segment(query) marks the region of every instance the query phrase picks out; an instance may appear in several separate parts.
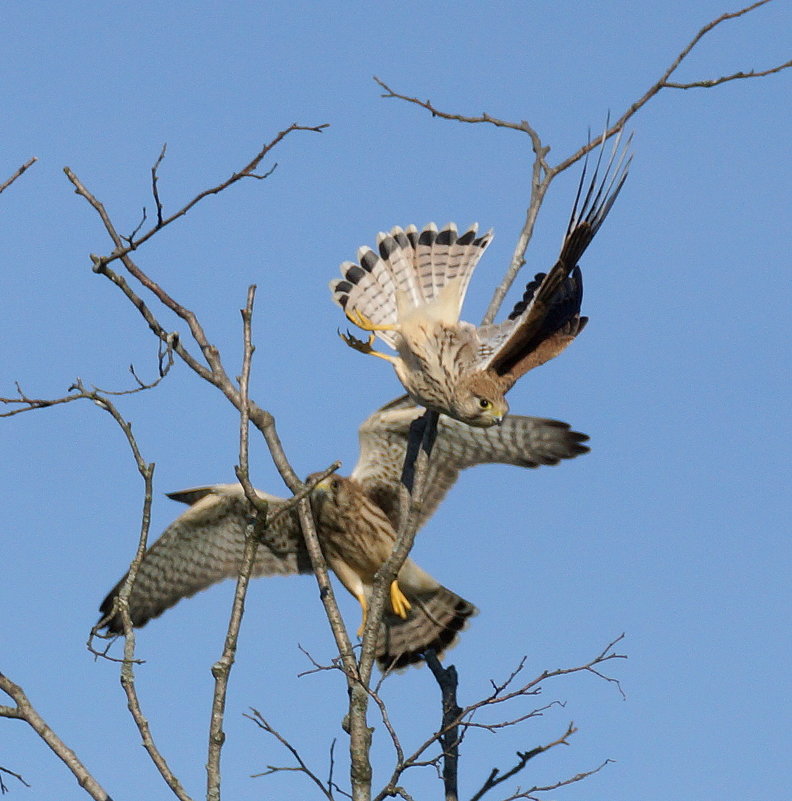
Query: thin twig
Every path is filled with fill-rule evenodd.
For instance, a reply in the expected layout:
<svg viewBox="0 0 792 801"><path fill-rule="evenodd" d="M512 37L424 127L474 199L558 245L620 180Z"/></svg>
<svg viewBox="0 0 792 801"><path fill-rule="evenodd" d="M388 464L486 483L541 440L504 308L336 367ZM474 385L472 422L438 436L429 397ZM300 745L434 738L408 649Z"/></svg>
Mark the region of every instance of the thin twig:
<svg viewBox="0 0 792 801"><path fill-rule="evenodd" d="M502 801L517 801L517 799L525 799L528 801L540 801L536 793L547 793L583 780L599 772L607 765L614 761L610 759L606 759L598 766L592 770L581 772L567 779L559 781L553 784L541 786L535 786L523 792L519 787L516 792Z"/></svg>
<svg viewBox="0 0 792 801"><path fill-rule="evenodd" d="M792 60L785 62L785 63L769 69L761 71L750 70L747 72L739 71L730 75L708 80L702 80L693 82L683 83L671 82L667 81L664 85L665 88L687 89L694 88L711 88L732 80L763 77L769 75L777 73L792 66Z"/></svg>
<svg viewBox="0 0 792 801"><path fill-rule="evenodd" d="M404 752L398 735L393 725L386 705L384 701L376 690L368 688L369 695L378 707L382 721L391 739L395 752L397 765L404 761Z"/></svg>
<svg viewBox="0 0 792 801"><path fill-rule="evenodd" d="M16 170L14 174L4 181L0 186L0 194L18 179L18 178L38 160L37 157L32 157Z"/></svg>
<svg viewBox="0 0 792 801"><path fill-rule="evenodd" d="M15 778L26 787L30 788L31 786L23 777L22 775L0 765L0 773L4 773ZM5 794L9 792L7 785L3 782L2 776L0 776L0 794Z"/></svg>
<svg viewBox="0 0 792 801"><path fill-rule="evenodd" d="M128 236L124 235L121 237L125 242L129 243L133 241L135 237L142 228L145 223L147 219L147 211L145 207L143 207L142 210L140 222L138 224Z"/></svg>
<svg viewBox="0 0 792 801"><path fill-rule="evenodd" d="M87 399L96 402L97 396L121 396L130 395L156 387L165 376L172 365L172 360L159 377L149 384L142 382L131 367L129 367L139 386L126 390L106 390L95 386L90 390L81 391L77 388L82 385L79 377L69 389L69 394L59 398L31 398L24 392L18 382L14 382L19 396L15 398L7 397L0 397L0 404L19 407L7 412L0 413L0 418L11 417L21 413Z"/></svg>
<svg viewBox="0 0 792 801"><path fill-rule="evenodd" d="M94 272L105 276L117 285L143 316L150 328L162 341L166 341L171 337L174 350L188 365L204 379L218 385L220 367L216 349L208 343L203 330L194 314L177 303L140 269L124 250L121 236L117 231L103 205L83 184L70 168L64 167L64 173L75 188L75 193L85 198L98 214L115 246L115 250L110 257L101 257L91 254ZM204 367L187 351L178 337L174 337L165 330L144 302L127 283L125 279L110 268L109 264L115 257L117 252L127 271L155 295L160 302L186 322L194 339L201 349L211 369ZM227 376L223 376L227 384L231 383Z"/></svg>
<svg viewBox="0 0 792 801"><path fill-rule="evenodd" d="M294 123L287 128L279 132L272 141L262 146L256 155L241 169L222 182L208 189L202 191L180 209L168 217L163 218L158 214L157 224L135 240L126 246L116 243L116 250L102 261L105 266L138 248L160 230L185 215L197 204L207 197L220 193L244 178L264 179L272 173L272 169L262 174L256 173L256 169L267 154L287 136L296 131L322 132L330 124L323 124L316 126L305 126ZM71 171L67 166L64 170L71 180ZM161 211L157 197L158 211ZM154 168L159 166L160 158Z"/></svg>
<svg viewBox="0 0 792 801"><path fill-rule="evenodd" d="M275 729L267 721L256 708L251 708L252 715L244 713L244 717L249 719L280 742L292 755L298 764L298 767L280 767L268 765L266 771L252 775L253 778L263 776L282 771L298 771L303 773L311 779L329 801L335 801L332 792L332 769L331 777L326 786L306 764L296 748Z"/></svg>
<svg viewBox="0 0 792 801"><path fill-rule="evenodd" d="M158 170L165 156L168 143L164 143L161 151L155 163L151 168L152 188L152 193L155 203L157 214L157 228L163 227L163 208L158 191Z"/></svg>
<svg viewBox="0 0 792 801"><path fill-rule="evenodd" d="M486 113L475 116L470 116L445 112L434 106L430 100L424 100L398 93L382 80L376 76L372 76L374 80L385 92L380 96L387 99L399 99L419 106L429 111L433 117L473 124L484 123L499 127L520 131L533 136L537 135L529 124L524 121L517 123L496 118Z"/></svg>
<svg viewBox="0 0 792 801"><path fill-rule="evenodd" d="M376 640L384 612L387 589L395 578L413 546L420 518L421 506L425 492L429 461L436 436L439 417L437 412L427 410L422 417L410 425L408 440L403 467L399 515L400 525L391 555L376 573L364 632L360 666L361 687L368 691L376 644ZM397 782L407 766L416 764L413 759L403 760L400 743L397 749L398 758L389 782L377 794L375 801L397 794L407 797ZM359 717L359 725L366 726L366 700L353 696L358 703L354 711ZM394 731L391 735L394 745L398 744ZM350 701L350 714L354 710ZM375 692L374 697L377 701L379 697ZM367 791L370 798L370 786Z"/></svg>
<svg viewBox="0 0 792 801"><path fill-rule="evenodd" d="M480 789L471 797L470 801L479 801L490 790L522 771L531 759L559 745L568 745L568 739L578 731L572 722L563 735L550 743L537 747L526 752L517 752L518 762L509 770L501 775L498 768L493 768Z"/></svg>

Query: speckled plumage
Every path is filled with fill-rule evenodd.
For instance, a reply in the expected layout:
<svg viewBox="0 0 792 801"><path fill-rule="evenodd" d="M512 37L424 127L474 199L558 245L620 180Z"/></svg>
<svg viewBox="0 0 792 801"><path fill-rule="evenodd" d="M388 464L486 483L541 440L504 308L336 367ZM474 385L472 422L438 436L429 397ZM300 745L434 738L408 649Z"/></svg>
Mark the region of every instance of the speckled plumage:
<svg viewBox="0 0 792 801"><path fill-rule="evenodd" d="M372 334L366 343L349 334L342 337L352 348L390 360L401 382L414 402L474 426L490 426L500 422L509 409L504 396L521 375L559 354L581 331L587 319L580 316L583 278L577 264L605 219L626 178L630 160L617 139L601 180L599 174L602 147L589 187L584 192L585 166L559 258L551 270L537 275L505 321L499 324L476 327L459 319L468 284L481 255L492 240L492 231L478 237L476 224L460 235L454 222L439 231L433 222L420 231L414 226L378 234L376 250L359 248L358 261L341 264L342 278L329 282L333 298L350 321ZM397 352L397 356L375 351L372 346L375 335Z"/></svg>
<svg viewBox="0 0 792 801"><path fill-rule="evenodd" d="M378 566L387 558L399 523L398 501L399 483L410 423L423 412L408 399L400 397L373 414L359 427L360 455L350 479L337 479L346 490L342 498L312 502L317 513L319 538L328 561L347 588L356 575L365 586ZM183 599L237 573L242 558L248 513L244 494L238 484L208 486L170 494L190 507L170 525L144 556L128 603L133 625L141 626ZM585 436L571 430L567 423L512 415L499 428L477 429L448 418L441 418L427 478L428 489L422 509L420 526L428 520L462 469L484 462L503 462L530 468L586 453ZM398 580L412 607L406 620L388 611L377 647L380 665L402 666L419 660L421 652L431 646L439 652L450 645L475 609L469 602L445 588L409 559ZM288 575L312 571L296 515L291 511L276 518L270 528L260 530L261 541L253 568L253 576ZM103 616L109 614L123 578L100 605ZM259 492L274 513L286 500ZM122 630L119 617L111 618L107 627L112 633Z"/></svg>

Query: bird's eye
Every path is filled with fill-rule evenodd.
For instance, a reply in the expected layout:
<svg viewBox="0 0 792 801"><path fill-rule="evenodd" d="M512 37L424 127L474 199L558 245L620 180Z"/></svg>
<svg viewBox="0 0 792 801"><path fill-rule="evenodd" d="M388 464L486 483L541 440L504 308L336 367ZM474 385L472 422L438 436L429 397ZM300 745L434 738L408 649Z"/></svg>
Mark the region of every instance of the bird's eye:
<svg viewBox="0 0 792 801"><path fill-rule="evenodd" d="M491 408L492 404L488 399L482 398L479 400L479 404L481 408L481 409L486 410L490 408Z"/></svg>
<svg viewBox="0 0 792 801"><path fill-rule="evenodd" d="M333 478L330 483L331 487L331 488L334 492L338 490L339 486L339 482L337 478Z"/></svg>

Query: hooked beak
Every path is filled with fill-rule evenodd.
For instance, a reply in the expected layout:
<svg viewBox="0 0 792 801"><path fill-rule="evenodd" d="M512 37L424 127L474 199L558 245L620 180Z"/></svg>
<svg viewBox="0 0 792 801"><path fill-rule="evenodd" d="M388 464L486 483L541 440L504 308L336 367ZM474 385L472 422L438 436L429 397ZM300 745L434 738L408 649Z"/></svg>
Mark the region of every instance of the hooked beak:
<svg viewBox="0 0 792 801"><path fill-rule="evenodd" d="M493 420L496 425L501 425L503 421L509 410L508 404L504 399L503 403L499 405L499 408L497 408L497 414L493 416Z"/></svg>

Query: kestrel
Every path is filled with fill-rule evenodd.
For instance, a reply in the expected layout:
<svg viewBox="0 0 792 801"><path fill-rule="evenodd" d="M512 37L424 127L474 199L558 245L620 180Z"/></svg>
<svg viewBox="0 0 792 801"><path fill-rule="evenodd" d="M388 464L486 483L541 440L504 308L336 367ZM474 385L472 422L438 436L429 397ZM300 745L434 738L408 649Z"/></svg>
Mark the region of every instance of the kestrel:
<svg viewBox="0 0 792 801"><path fill-rule="evenodd" d="M342 277L330 282L331 293L352 323L371 333L366 343L349 334L341 336L350 347L390 361L407 392L416 403L471 425L485 427L500 423L509 409L505 394L522 375L559 354L580 332L588 319L580 316L582 277L577 264L609 212L626 179L630 160L617 140L600 180L601 149L589 187L584 193L585 165L558 260L546 274L540 273L528 284L523 297L503 323L477 327L458 318L474 268L492 239L492 230L478 237L476 223L460 235L452 222L439 231L433 222L420 231L414 226L378 234L376 251L366 247L358 249L358 263L344 262L341 266ZM391 355L374 350L372 346L376 335L399 354Z"/></svg>
<svg viewBox="0 0 792 801"><path fill-rule="evenodd" d="M366 419L359 429L360 455L351 477L330 476L318 485L311 496L318 536L329 566L362 606L364 621L374 575L390 554L399 524L399 486L410 423L423 412L405 397L390 403ZM171 498L190 505L146 552L128 601L132 624L140 627L181 600L239 572L249 511L241 486L233 484L209 486L170 494ZM498 462L530 467L555 463L588 451L585 435L572 431L564 422L511 415L500 428L478 429L441 417L427 476L427 493L421 511L420 526L428 520L462 469L484 462ZM473 605L444 587L409 558L393 583L377 648L378 663L384 668L399 668L420 660L423 651L430 647L439 653L452 644L470 616L476 611ZM291 510L275 518L271 526L261 528L253 576L311 573L311 566L295 511ZM120 580L100 606L103 617L112 613L113 603L125 579ZM259 492L273 515L287 500ZM120 633L123 627L117 614L106 625L111 633Z"/></svg>

